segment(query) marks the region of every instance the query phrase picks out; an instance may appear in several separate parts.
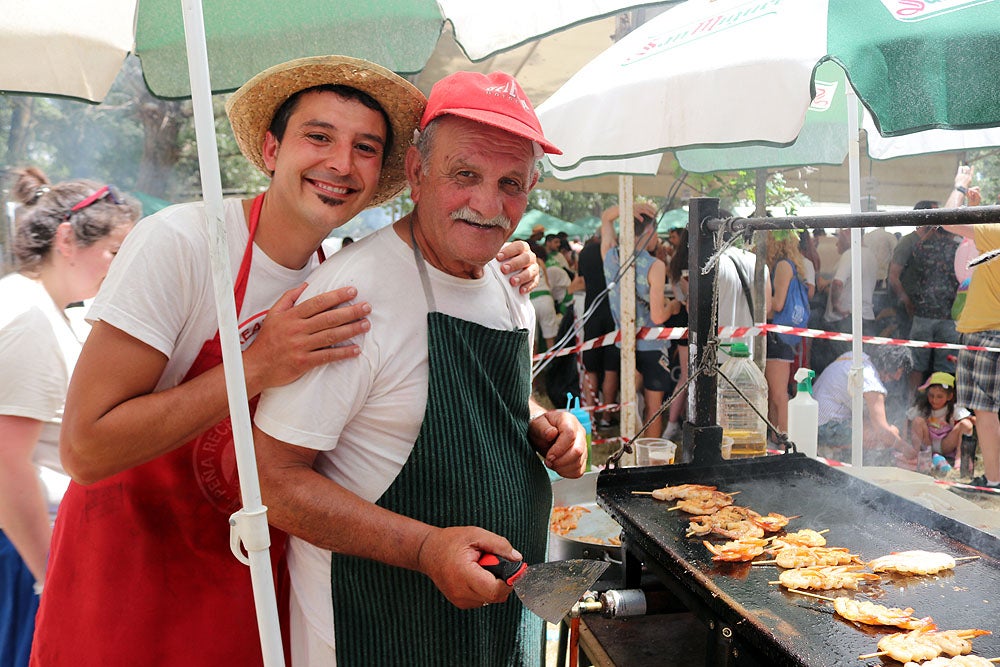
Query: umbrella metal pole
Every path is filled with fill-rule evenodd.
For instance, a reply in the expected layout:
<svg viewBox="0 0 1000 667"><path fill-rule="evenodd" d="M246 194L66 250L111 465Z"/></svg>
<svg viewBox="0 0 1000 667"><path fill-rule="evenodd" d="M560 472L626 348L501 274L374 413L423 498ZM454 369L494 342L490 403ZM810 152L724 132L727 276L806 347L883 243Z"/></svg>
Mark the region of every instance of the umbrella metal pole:
<svg viewBox="0 0 1000 667"><path fill-rule="evenodd" d="M638 431L635 351L636 345L635 276L634 261L620 278L620 307L621 355L620 388L621 397L620 434L622 438L632 439ZM618 233L620 266L636 251L633 218L633 180L631 176L621 176L619 186L619 222ZM634 465L634 460L626 460L625 464ZM625 456L631 458L634 454Z"/></svg>
<svg viewBox="0 0 1000 667"><path fill-rule="evenodd" d="M853 466L860 467L863 463L863 379L862 340L861 342L863 312L862 291L862 230L856 227L851 230L851 289L852 361L848 379L848 388L851 395L852 415L851 461ZM851 86L847 85L847 100L849 163L849 180L851 207L851 213L855 215L861 213L860 188L860 151L857 95Z"/></svg>
<svg viewBox="0 0 1000 667"><path fill-rule="evenodd" d="M753 301L753 311L751 315L754 322L765 322L767 315L764 277L767 258L767 250L764 232L755 232L753 240L756 258L753 277L752 293ZM767 216L766 200L767 170L762 168L755 171L755 217L762 218ZM756 345L752 345L753 359L755 364L763 374L766 364L766 339L761 339Z"/></svg>
<svg viewBox="0 0 1000 667"><path fill-rule="evenodd" d="M203 14L201 0L182 0L183 15L205 212L211 245L210 252L220 339L240 486L244 508L231 517L231 540L239 551L238 539L246 546L249 558L240 558L241 562L249 563L264 665L268 667L283 667L284 661L270 558L266 508L262 505L251 428L230 265L224 222L221 180L215 131Z"/></svg>
<svg viewBox="0 0 1000 667"><path fill-rule="evenodd" d="M713 292L717 274L715 266L703 276L701 270L715 251L714 234L702 224L702 220L719 218L719 200L714 198L692 198L689 202L689 332L689 369L692 374L699 368L709 339L712 335L713 305ZM688 419L684 425L682 454L685 462L690 461L701 464L713 464L721 461L722 430L717 421L717 375L701 372L693 379L693 390L688 393Z"/></svg>

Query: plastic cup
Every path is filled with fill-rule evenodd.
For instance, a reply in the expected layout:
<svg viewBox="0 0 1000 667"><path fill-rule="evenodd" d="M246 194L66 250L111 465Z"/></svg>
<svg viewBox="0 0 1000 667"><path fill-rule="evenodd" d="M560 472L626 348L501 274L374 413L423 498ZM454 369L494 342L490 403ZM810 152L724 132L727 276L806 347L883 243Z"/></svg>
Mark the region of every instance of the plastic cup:
<svg viewBox="0 0 1000 667"><path fill-rule="evenodd" d="M652 466L673 464L676 451L676 444L669 440L658 438L641 438L634 441L636 461L636 466Z"/></svg>

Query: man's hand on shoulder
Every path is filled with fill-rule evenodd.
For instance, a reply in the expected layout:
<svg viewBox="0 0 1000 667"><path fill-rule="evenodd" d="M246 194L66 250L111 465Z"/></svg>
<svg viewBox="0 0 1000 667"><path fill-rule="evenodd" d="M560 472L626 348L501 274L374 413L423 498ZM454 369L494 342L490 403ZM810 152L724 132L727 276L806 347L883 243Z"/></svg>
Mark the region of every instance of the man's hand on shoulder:
<svg viewBox="0 0 1000 667"><path fill-rule="evenodd" d="M511 286L519 287L521 294L528 294L538 285L539 277L539 270L536 260L536 256L527 243L521 240L516 240L503 246L497 256L502 273L509 276Z"/></svg>
<svg viewBox="0 0 1000 667"><path fill-rule="evenodd" d="M357 297L357 290L352 287L342 288L317 295L297 304L295 302L307 286L303 284L284 293L269 311L258 334L243 356L249 396L253 396L267 388L282 386L295 380L316 366L357 356L360 352L359 346L340 344L369 330L371 324L364 317L372 311L370 305L364 302L343 305Z"/></svg>
<svg viewBox="0 0 1000 667"><path fill-rule="evenodd" d="M531 420L528 429L529 442L545 459L545 465L565 478L577 478L583 475L586 465L587 450L586 443L586 433L579 421L571 414L564 411L553 410L544 413Z"/></svg>

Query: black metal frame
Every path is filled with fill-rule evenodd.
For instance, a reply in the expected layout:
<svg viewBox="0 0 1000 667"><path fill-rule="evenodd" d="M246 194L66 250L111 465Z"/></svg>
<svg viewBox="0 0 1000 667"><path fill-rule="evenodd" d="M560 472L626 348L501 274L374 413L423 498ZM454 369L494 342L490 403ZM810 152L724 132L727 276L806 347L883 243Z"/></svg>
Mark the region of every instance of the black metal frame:
<svg viewBox="0 0 1000 667"><path fill-rule="evenodd" d="M692 198L689 202L689 327L688 336L692 358L689 368L696 369L710 337L712 324L713 288L717 273L715 267L703 275L701 271L716 250L714 233L725 225L734 232L792 229L803 230L817 228L865 228L869 227L980 224L1000 222L1000 206L967 207L951 209L932 209L896 212L875 212L854 214L799 217L737 218L727 221L719 218L719 200L714 198ZM684 425L683 446L686 460L699 464L721 463L722 428L717 425L716 400L718 385L717 376L700 373L693 379L693 420L691 413Z"/></svg>

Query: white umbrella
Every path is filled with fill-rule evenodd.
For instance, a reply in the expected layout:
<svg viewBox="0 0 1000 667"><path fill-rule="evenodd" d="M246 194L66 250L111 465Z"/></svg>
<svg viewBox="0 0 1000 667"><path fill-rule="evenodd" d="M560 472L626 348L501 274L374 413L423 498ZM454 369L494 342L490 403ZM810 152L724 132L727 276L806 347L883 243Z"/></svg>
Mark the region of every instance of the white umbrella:
<svg viewBox="0 0 1000 667"><path fill-rule="evenodd" d="M598 173L623 170L614 162L624 157L642 162L643 173L653 173L664 150L764 142L777 146L790 145L798 136L816 92L812 87L815 68L826 59L842 64L881 133L892 136L933 128L966 129L1000 126L1000 94L995 83L1000 75L1000 3L976 0L951 0L933 5L895 0L857 0L850 2L819 0L773 0L765 3L742 0L690 0L639 27L590 63L538 108L546 135L564 150L563 156L550 156L555 175L570 177L574 168ZM853 212L860 212L860 180L857 171L857 121L855 113L850 145ZM853 460L861 462L861 408L855 410ZM856 385L860 389L860 318L854 319ZM854 303L860 303L860 260L853 261ZM860 230L852 232L853 246L860 247ZM858 108L848 103L848 118Z"/></svg>
<svg viewBox="0 0 1000 667"><path fill-rule="evenodd" d="M503 3L469 2L465 0L402 0L371 2L316 0L277 2L270 0L242 0L238 3L208 0L203 4L213 91L233 91L255 74L276 64L307 55L339 54L372 60L397 73L418 73L430 57L446 21L452 24L457 42L473 62L582 22L645 5L668 5L679 0L513 0ZM103 100L129 51L141 56L146 81L154 95L170 98L190 96L182 22L178 0L31 0L0 0L0 90L72 97L97 102Z"/></svg>

